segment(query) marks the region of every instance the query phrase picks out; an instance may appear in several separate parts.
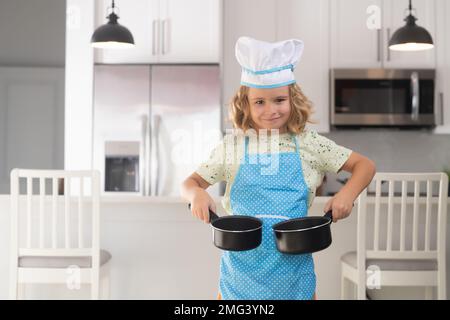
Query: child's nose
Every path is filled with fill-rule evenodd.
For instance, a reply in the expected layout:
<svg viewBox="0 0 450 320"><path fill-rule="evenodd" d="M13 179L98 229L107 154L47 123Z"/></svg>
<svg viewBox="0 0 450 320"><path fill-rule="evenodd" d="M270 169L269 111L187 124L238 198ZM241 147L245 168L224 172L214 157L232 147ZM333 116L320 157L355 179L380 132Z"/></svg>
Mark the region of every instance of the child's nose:
<svg viewBox="0 0 450 320"><path fill-rule="evenodd" d="M270 112L276 112L278 110L278 106L275 103L271 102L269 103L267 103L267 111Z"/></svg>

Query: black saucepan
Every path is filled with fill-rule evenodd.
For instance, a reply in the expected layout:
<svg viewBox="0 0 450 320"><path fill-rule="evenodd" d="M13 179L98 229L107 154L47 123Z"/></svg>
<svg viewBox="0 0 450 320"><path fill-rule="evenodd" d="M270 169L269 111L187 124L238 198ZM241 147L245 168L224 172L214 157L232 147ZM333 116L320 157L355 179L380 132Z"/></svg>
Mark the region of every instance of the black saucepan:
<svg viewBox="0 0 450 320"><path fill-rule="evenodd" d="M272 226L275 234L277 248L280 252L288 254L301 254L317 252L326 248L332 243L330 225L332 222L332 211L330 210L322 217L305 217L286 220L278 223Z"/></svg>
<svg viewBox="0 0 450 320"><path fill-rule="evenodd" d="M210 220L213 231L213 242L215 246L221 249L231 251L241 251L254 249L261 244L262 236L262 220L254 217L247 216L233 215L222 217L217 216L213 211L209 210ZM187 207L191 208L190 203Z"/></svg>

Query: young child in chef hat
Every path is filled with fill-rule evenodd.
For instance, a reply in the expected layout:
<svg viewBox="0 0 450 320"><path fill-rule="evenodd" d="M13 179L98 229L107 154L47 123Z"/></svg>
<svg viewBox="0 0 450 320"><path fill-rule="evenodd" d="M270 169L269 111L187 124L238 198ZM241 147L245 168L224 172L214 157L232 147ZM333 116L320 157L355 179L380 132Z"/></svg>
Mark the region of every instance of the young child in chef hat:
<svg viewBox="0 0 450 320"><path fill-rule="evenodd" d="M312 112L312 105L296 82L294 71L305 47L301 40L293 39L272 43L241 36L237 41L235 49L236 58L242 69L240 87L232 99L230 106L231 121L237 131L226 135L212 151L209 159L202 163L182 184L182 196L191 203L192 214L205 222L209 222L209 210L216 211L215 202L205 190L210 186L221 181L227 182L222 204L227 213L254 216L263 220L264 227L262 244L257 249L241 252L223 251L220 268L219 296L228 299L315 299L315 276L312 255L285 255L277 251L271 226L277 222L306 215L326 172L338 172L342 170L352 173L350 179L325 205L323 212L331 210L334 222L347 217L352 211L353 203L361 192L371 181L375 173L375 164L368 158L306 128ZM257 160L262 151L260 137L269 133L270 145L277 147L269 152L277 154L277 170L270 174L262 173L264 164Z"/></svg>

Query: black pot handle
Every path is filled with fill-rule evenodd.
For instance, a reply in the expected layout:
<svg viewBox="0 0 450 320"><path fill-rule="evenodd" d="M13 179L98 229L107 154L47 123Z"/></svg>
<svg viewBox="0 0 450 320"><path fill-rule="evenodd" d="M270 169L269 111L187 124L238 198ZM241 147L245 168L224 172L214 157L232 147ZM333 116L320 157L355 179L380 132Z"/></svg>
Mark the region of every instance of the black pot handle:
<svg viewBox="0 0 450 320"><path fill-rule="evenodd" d="M332 210L329 210L329 211L325 213L324 217L326 217L332 220L333 222ZM354 202L352 206L354 207Z"/></svg>
<svg viewBox="0 0 450 320"><path fill-rule="evenodd" d="M210 209L209 210L209 221L212 222L219 218L219 216ZM188 206L189 210L191 209L191 205L189 202Z"/></svg>
<svg viewBox="0 0 450 320"><path fill-rule="evenodd" d="M325 213L324 217L326 217L332 220L333 220L332 211L333 210L330 210L326 213Z"/></svg>

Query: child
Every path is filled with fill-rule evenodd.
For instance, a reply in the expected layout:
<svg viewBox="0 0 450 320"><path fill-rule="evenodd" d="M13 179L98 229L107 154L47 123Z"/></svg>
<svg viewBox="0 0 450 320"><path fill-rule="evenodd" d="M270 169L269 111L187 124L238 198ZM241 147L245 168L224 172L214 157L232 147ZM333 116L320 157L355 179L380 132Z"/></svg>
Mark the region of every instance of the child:
<svg viewBox="0 0 450 320"><path fill-rule="evenodd" d="M316 283L312 254L290 255L280 253L276 248L272 225L283 220L306 216L315 194L326 172L347 171L353 173L346 184L324 207L324 213L331 209L334 223L347 217L351 212L353 203L360 193L371 181L375 173L375 165L371 160L312 131L304 129L311 112L311 104L295 82L293 71L303 52L303 41L294 39L273 43L269 43L241 36L236 43L236 57L242 68L241 86L231 102L231 113L235 129L240 129L240 133L226 135L221 142L212 152L209 160L205 162L182 183L182 196L191 203L192 214L205 222L209 222L209 210L216 211L215 203L205 190L211 185L223 180L227 182L226 189L222 203L228 214L255 216L263 220L263 237L261 245L254 250L242 251L223 251L220 266L219 298L230 299L314 299ZM260 152L265 140L272 150L268 152Z"/></svg>

